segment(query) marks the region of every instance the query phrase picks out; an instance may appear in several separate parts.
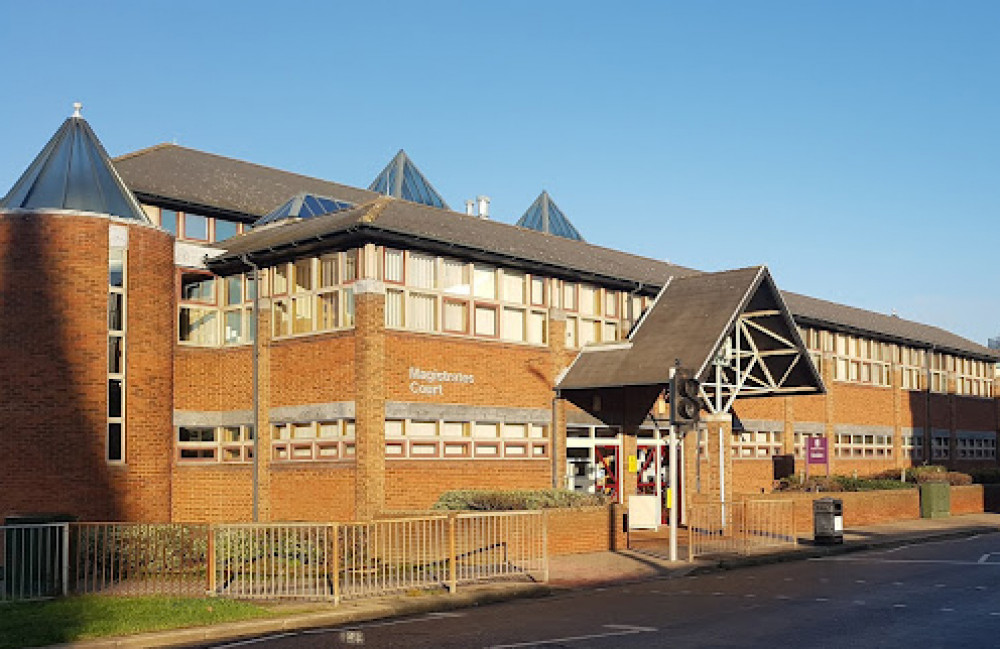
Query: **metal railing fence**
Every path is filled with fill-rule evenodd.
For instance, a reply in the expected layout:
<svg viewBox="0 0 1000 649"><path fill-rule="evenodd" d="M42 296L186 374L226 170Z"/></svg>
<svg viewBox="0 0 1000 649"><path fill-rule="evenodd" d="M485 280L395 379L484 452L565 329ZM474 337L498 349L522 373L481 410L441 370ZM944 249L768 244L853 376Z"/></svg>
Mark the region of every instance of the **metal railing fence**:
<svg viewBox="0 0 1000 649"><path fill-rule="evenodd" d="M206 588L207 568L210 551L210 527L206 524L88 523L72 523L70 527L70 590L76 594L138 595L143 594L204 595Z"/></svg>
<svg viewBox="0 0 1000 649"><path fill-rule="evenodd" d="M0 600L28 600L54 597L69 594L68 524L64 523L44 524L0 525Z"/></svg>
<svg viewBox="0 0 1000 649"><path fill-rule="evenodd" d="M737 554L746 555L757 551L779 547L796 545L794 513L794 503L790 501L770 500L748 500L728 503L703 503L691 505L688 512L688 559L693 560L699 556L714 554Z"/></svg>
<svg viewBox="0 0 1000 649"><path fill-rule="evenodd" d="M444 587L454 591L460 583L517 578L548 580L546 517L540 512L501 512L432 515L354 523L189 524L73 523L0 527L0 599L33 599L70 594L164 594L192 596L208 593L226 597L270 599L291 598L339 600L374 596L401 591Z"/></svg>

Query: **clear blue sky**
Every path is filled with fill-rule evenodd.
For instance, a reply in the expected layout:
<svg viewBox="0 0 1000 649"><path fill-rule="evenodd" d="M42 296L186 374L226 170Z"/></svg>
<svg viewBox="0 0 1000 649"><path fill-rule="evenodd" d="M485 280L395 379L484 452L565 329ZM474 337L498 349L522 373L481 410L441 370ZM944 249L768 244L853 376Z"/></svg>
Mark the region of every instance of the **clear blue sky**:
<svg viewBox="0 0 1000 649"><path fill-rule="evenodd" d="M489 194L495 219L514 223L544 187L589 242L711 271L765 262L781 288L940 326L981 343L1000 332L996 250L1000 233L1000 2L843 1L532 2L182 2L33 2L0 0L0 39L4 60L0 102L0 194L5 193L77 102L112 156L165 141L358 186L366 186L399 148L404 148L454 209L476 194Z"/></svg>

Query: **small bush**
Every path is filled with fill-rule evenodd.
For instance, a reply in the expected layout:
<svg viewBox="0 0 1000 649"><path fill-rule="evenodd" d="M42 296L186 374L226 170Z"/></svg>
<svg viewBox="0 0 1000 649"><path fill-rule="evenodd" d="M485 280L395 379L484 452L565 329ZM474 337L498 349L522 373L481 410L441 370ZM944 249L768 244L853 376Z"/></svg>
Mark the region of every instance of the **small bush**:
<svg viewBox="0 0 1000 649"><path fill-rule="evenodd" d="M431 509L436 510L469 511L506 511L599 506L607 503L607 499L602 495L555 489L543 490L516 490L504 491L482 490L454 490L443 493Z"/></svg>
<svg viewBox="0 0 1000 649"><path fill-rule="evenodd" d="M912 488L914 484L900 481L898 471L894 477L886 477L885 473L870 477L837 476L825 477L812 477L804 481L798 476L793 476L780 481L777 491L800 492L847 492L900 489Z"/></svg>

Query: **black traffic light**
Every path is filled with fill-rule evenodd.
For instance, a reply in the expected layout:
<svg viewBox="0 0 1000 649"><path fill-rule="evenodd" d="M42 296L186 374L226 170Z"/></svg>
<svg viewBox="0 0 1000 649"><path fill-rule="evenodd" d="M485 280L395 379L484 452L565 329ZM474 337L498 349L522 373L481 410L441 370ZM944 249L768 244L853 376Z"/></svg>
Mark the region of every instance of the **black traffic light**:
<svg viewBox="0 0 1000 649"><path fill-rule="evenodd" d="M670 383L670 425L682 426L691 425L697 423L699 417L701 401L700 396L700 383L692 377L692 371L677 369Z"/></svg>

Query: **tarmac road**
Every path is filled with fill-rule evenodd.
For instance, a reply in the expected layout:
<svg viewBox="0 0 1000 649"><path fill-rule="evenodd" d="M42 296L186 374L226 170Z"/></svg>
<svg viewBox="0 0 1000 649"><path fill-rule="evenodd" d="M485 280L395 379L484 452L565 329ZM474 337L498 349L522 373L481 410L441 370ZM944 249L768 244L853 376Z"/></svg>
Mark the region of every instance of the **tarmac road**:
<svg viewBox="0 0 1000 649"><path fill-rule="evenodd" d="M1000 534L993 533L960 539L756 567L718 573L571 592L544 599L519 600L477 608L335 628L313 629L211 645L215 649L243 647L275 649L346 647L406 648L438 647L511 649L534 647L600 648L767 647L875 648L1000 647Z"/></svg>

